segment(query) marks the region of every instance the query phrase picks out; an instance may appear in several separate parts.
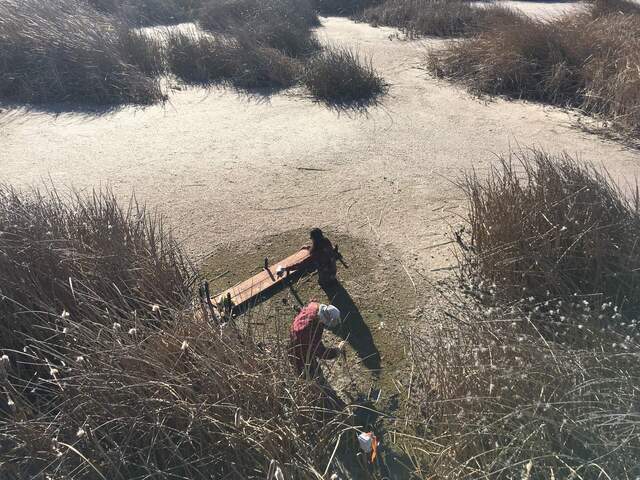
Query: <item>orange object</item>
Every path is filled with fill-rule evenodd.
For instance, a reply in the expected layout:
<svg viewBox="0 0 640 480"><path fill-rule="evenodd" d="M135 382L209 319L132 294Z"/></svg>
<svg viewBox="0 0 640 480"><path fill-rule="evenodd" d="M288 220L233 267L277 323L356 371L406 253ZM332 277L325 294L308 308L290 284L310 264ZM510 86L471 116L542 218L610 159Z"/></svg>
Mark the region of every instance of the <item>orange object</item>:
<svg viewBox="0 0 640 480"><path fill-rule="evenodd" d="M365 454L369 454L369 462L373 463L377 457L377 452L378 442L376 437L373 431L369 432L363 432L357 436L358 440L361 449Z"/></svg>
<svg viewBox="0 0 640 480"><path fill-rule="evenodd" d="M241 306L267 290L279 284L284 280L285 276L278 276L276 271L280 268L286 268L304 261L309 258L310 254L309 249L302 249L294 254L265 268L259 273L218 294L214 299L215 304L222 305L230 301L228 307L232 309Z"/></svg>
<svg viewBox="0 0 640 480"><path fill-rule="evenodd" d="M370 433L372 441L372 447L371 451L370 462L373 463L377 457L377 449L378 443L377 438L372 431Z"/></svg>

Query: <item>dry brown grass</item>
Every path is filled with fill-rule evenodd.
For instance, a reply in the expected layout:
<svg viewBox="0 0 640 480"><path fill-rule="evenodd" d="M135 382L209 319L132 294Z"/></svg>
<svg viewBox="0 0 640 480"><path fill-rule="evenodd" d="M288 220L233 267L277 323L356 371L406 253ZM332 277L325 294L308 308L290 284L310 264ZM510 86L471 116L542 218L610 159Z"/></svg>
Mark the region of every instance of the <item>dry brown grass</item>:
<svg viewBox="0 0 640 480"><path fill-rule="evenodd" d="M0 186L0 283L2 320L0 327L3 348L21 349L26 337L44 338L49 334L40 329L57 321L63 311L81 317L86 306L92 311L95 306L79 300L76 295L82 292L109 307L113 321L123 312L126 317L135 309L147 310L151 304L182 305L188 297L188 282L192 274L189 266L177 245L164 230L160 219L149 215L134 201L124 208L120 207L110 192L97 192L88 197L73 193L63 195L53 191L22 193L7 186Z"/></svg>
<svg viewBox="0 0 640 480"><path fill-rule="evenodd" d="M297 83L302 65L297 59L292 58L273 48L260 46L245 38L217 38L210 35L197 32L188 33L178 32L169 34L166 39L167 61L170 71L185 82L206 85L220 83L242 88L287 88Z"/></svg>
<svg viewBox="0 0 640 480"><path fill-rule="evenodd" d="M321 478L318 472L326 466L338 430L343 427L340 415L324 410L316 385L297 379L289 368L285 348L265 349L230 327L222 331L213 324L195 322L192 316L163 308L159 313L139 310L111 325L103 325L106 307L83 295L82 299L96 306L93 314L72 315L47 329L50 338L40 341L30 341L25 351L7 351L11 364L7 378L0 378L3 391L0 428L0 466L4 478L44 478L49 475L78 479L211 478L264 479L272 461L277 462L287 478ZM28 380L14 375L25 362L39 373ZM161 329L147 326L159 315L166 325Z"/></svg>
<svg viewBox="0 0 640 480"><path fill-rule="evenodd" d="M5 100L35 103L67 101L100 104L138 103L147 104L156 102L165 98L154 74L162 70L162 60L157 43L131 31L127 27L75 0L53 0L45 2L34 0L8 0L0 3L0 99Z"/></svg>
<svg viewBox="0 0 640 480"><path fill-rule="evenodd" d="M400 29L409 36L426 36L453 37L474 34L496 23L513 23L519 20L519 15L507 7L492 4L480 5L465 1L455 0L386 0L380 4L373 6L356 15L357 19L376 25L381 25L395 27Z"/></svg>
<svg viewBox="0 0 640 480"><path fill-rule="evenodd" d="M496 23L473 38L454 41L442 50L432 50L428 56L428 67L436 74L462 82L475 92L506 95L574 107L609 122L612 127L629 134L637 135L640 124L640 15L628 14L596 15L597 3L593 12L574 15L551 21L521 20Z"/></svg>
<svg viewBox="0 0 640 480"><path fill-rule="evenodd" d="M222 84L244 89L265 88L284 89L300 83L307 87L312 96L331 105L364 107L386 92L388 86L372 66L371 61L346 48L335 46L326 47L307 59L293 58L272 47L262 47L249 36L241 35L236 37L214 36L194 31L189 33L183 32L168 34L166 43L167 61L170 71L185 82L205 85Z"/></svg>
<svg viewBox="0 0 640 480"><path fill-rule="evenodd" d="M288 56L301 57L317 51L321 47L310 28L319 26L319 20L310 2L306 0L220 0L206 3L201 10L199 16L199 23L206 30L216 33L244 39L245 43L253 43L257 46L277 49Z"/></svg>
<svg viewBox="0 0 640 480"><path fill-rule="evenodd" d="M342 415L327 410L317 384L301 380L291 371L285 344L259 345L232 324L222 327L205 320L191 304L191 276L178 246L163 231L160 224L134 203L122 209L110 194L98 193L89 198L76 195L62 199L56 192L20 194L4 186L0 192L0 403L0 476L4 479L43 478L87 479L208 478L264 479L272 461L289 478L321 478L339 430L345 427Z"/></svg>
<svg viewBox="0 0 640 480"><path fill-rule="evenodd" d="M574 160L567 155L552 156L541 151L533 150L502 157L486 179L479 179L475 173L468 175L462 185L469 199L469 220L474 264L481 277L498 285L503 295L513 298L533 296L538 298L573 295L600 295L605 300L612 300L618 305L637 306L640 298L640 199L636 191L627 195L603 172Z"/></svg>
<svg viewBox="0 0 640 480"><path fill-rule="evenodd" d="M358 53L346 48L334 47L325 47L323 50L309 60L306 65L303 77L303 82L314 97L326 102L347 104L354 103L364 103L374 101L376 97L385 93L388 88L382 77L378 75L371 63L370 59L362 58Z"/></svg>
<svg viewBox="0 0 640 480"><path fill-rule="evenodd" d="M589 11L594 19L596 18L612 14L640 14L640 4L631 0L591 0L589 7Z"/></svg>
<svg viewBox="0 0 640 480"><path fill-rule="evenodd" d="M98 10L115 16L130 24L138 26L161 25L169 25L184 22L193 21L199 10L207 0L83 0Z"/></svg>
<svg viewBox="0 0 640 480"><path fill-rule="evenodd" d="M597 348L567 347L564 335L552 340L540 336L528 310L516 304L490 308L444 292L451 302L445 312L432 312L425 317L432 329L429 336L414 335L407 339L412 365L406 376L404 393L409 401L408 416L398 435L413 460L417 478L557 479L561 478L604 479L633 479L640 473L637 459L640 454L639 419L634 407L639 399L640 371L636 360L639 353L637 324L617 333L588 332L583 317L585 311L576 310L560 323L564 323L565 335L591 335ZM551 318L537 320L547 324ZM600 311L588 315L596 317Z"/></svg>
<svg viewBox="0 0 640 480"><path fill-rule="evenodd" d="M93 104L106 105L134 103L151 104L165 99L160 80L168 70L186 83L205 85L220 83L247 90L288 88L302 81L304 63L313 57L311 64L317 72L318 60L335 55L313 56L322 49L312 29L320 23L310 1L303 0L223 0L200 3L196 1L182 4L193 16L197 11L199 24L209 32L168 31L162 44L157 35L145 33L129 27L151 17L161 20L173 8L174 0L135 1L121 0L54 0L45 3L34 0L9 0L0 5L0 64L5 70L0 76L0 101L40 104L64 102L74 109ZM352 56L353 63L333 63L338 69L333 76L333 80L342 78L342 89L335 92L336 101L342 101L345 95L344 84L351 83L350 94L368 98L371 94L363 79L371 74L370 66L361 64ZM324 99L333 95L329 89L335 82L325 84ZM355 93L357 85L366 89Z"/></svg>
<svg viewBox="0 0 640 480"><path fill-rule="evenodd" d="M287 478L322 479L341 432L353 433L345 414L328 410L317 385L294 378L288 363L286 345L274 339L261 344L231 325L221 328L189 305L190 276L177 246L135 207L121 210L111 196L75 197L69 206L56 195L23 195L4 187L0 200L2 281L0 383L0 470L8 478L142 479L147 478L264 478L273 461ZM625 309L592 293L594 289L636 302L638 209L606 177L571 159L535 152L521 155L519 166L505 159L485 182L470 174L464 183L471 207L472 241L463 273L471 298L450 290L438 291L443 307L425 312L426 332L413 326L403 331L409 367L395 382L402 404L401 415L387 419L383 447L393 443L403 448L417 478L635 478L639 473L640 437L638 428L640 325ZM351 434L346 441L346 457L354 457ZM591 257L601 268L592 271Z"/></svg>
<svg viewBox="0 0 640 480"><path fill-rule="evenodd" d="M605 174L566 156L552 156L539 151L530 151L501 159L486 179L470 173L461 183L470 205L471 243L461 242L463 295L455 286L436 287L442 308L425 311L423 320L429 331L423 335L412 329L402 332L409 349L409 370L398 379L408 403L406 418L398 420L398 432L419 478L562 479L631 479L640 475L640 417L636 414L640 393L640 323L636 317L640 301L639 202L626 196Z"/></svg>
<svg viewBox="0 0 640 480"><path fill-rule="evenodd" d="M360 13L364 9L379 4L382 0L312 0L313 6L323 15L351 15Z"/></svg>

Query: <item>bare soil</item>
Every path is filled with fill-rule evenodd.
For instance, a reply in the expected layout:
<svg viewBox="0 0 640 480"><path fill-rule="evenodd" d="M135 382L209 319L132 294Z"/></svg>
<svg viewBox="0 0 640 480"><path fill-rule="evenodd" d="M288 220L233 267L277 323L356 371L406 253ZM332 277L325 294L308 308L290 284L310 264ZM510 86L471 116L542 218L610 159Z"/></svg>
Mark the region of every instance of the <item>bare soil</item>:
<svg viewBox="0 0 640 480"><path fill-rule="evenodd" d="M339 247L344 259L338 266L338 284L333 288L320 288L315 272L301 277L292 276L290 283L267 293L246 312L232 321L226 328L238 327L269 348L287 348L291 320L296 314L294 307L313 301L335 304L341 311L345 323L333 331L325 330L323 341L326 346L336 346L342 339L347 341L345 357L321 362L326 386L338 396L361 425L372 424L378 436L383 439L384 432L392 430L396 417L401 417L411 376L402 374L409 369L404 348L406 342L401 332L418 327L417 320L420 316L420 306L424 306L424 293L429 286L421 277L409 278L408 273L398 259L398 253L392 248L381 248L374 242L333 229L325 232ZM209 280L212 294L219 292L261 271L266 256L272 266L308 242L308 230L296 229L262 238L260 242L249 245L236 243L219 247L203 265L203 277ZM403 465L411 462L385 440L380 466L389 478L402 478L407 475ZM339 455L337 462L344 478L363 478L362 466L348 453Z"/></svg>
<svg viewBox="0 0 640 480"><path fill-rule="evenodd" d="M421 277L409 278L393 249L381 249L374 243L334 230L325 232L339 247L345 262L339 263L338 283L334 288L324 289L319 286L315 272L299 278L292 277L291 286L284 286L266 295L245 314L236 320L243 329L251 330L253 336L272 345L275 335L282 345L288 343L290 323L297 312L293 308L312 301L335 304L340 310L345 321L341 327L333 332L327 331L324 338L326 346L336 346L340 340L346 340L349 346L346 350L346 360L324 362L324 371L331 385L347 403L355 402L357 395L368 395L370 390L379 390L381 400L389 401L397 392L394 380L404 364L404 350L396 332L412 320L424 282ZM297 229L265 237L262 242L250 247L236 244L217 249L203 266L203 276L209 281L212 294L220 292L261 271L266 257L273 266L308 242L308 231Z"/></svg>

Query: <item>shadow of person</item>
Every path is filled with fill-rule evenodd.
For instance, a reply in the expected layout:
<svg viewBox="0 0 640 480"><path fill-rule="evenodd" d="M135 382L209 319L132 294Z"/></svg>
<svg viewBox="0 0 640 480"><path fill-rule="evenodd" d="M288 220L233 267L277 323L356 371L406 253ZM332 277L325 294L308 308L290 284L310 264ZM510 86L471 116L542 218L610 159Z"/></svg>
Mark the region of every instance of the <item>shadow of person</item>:
<svg viewBox="0 0 640 480"><path fill-rule="evenodd" d="M340 282L337 281L330 284L321 285L330 302L339 309L344 320L343 324L335 333L343 339L346 339L349 344L356 352L364 366L378 375L381 368L381 361L380 354L375 344L370 330L359 311L352 298Z"/></svg>

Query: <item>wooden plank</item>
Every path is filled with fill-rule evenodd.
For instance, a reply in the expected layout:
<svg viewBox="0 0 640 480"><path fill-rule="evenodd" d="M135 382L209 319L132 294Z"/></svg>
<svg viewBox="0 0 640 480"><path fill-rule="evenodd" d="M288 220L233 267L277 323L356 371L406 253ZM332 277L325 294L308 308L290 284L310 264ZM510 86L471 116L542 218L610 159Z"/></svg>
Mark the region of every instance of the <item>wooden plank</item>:
<svg viewBox="0 0 640 480"><path fill-rule="evenodd" d="M308 249L301 249L301 250L279 262L273 264L269 266L269 272L265 269L248 279L218 294L214 299L215 304L221 305L229 296L233 307L239 306L249 301L258 295L275 286L283 281L284 276L280 277L276 276L276 270L280 267L286 268L309 258L310 254Z"/></svg>

